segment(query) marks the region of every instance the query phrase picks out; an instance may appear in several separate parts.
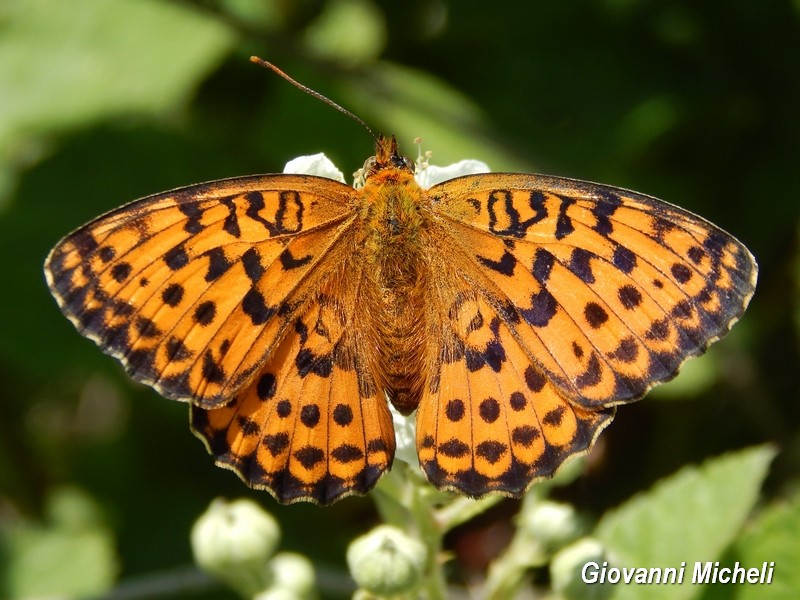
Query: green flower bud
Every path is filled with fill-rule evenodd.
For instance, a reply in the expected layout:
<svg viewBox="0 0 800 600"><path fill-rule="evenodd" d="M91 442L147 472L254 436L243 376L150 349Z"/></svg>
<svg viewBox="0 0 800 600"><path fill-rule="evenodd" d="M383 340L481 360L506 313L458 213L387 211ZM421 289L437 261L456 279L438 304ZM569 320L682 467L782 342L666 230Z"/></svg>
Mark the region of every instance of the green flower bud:
<svg viewBox="0 0 800 600"><path fill-rule="evenodd" d="M421 581L427 557L426 547L394 526L382 525L351 542L347 552L347 560L351 575L358 585L367 592L378 595L392 595L412 591Z"/></svg>
<svg viewBox="0 0 800 600"><path fill-rule="evenodd" d="M194 524L191 534L191 541L195 560L199 566L244 595L251 596L267 588L271 581L268 562L274 553L279 541L280 533L277 522L257 504L249 500L237 500L229 503L217 498Z"/></svg>
<svg viewBox="0 0 800 600"><path fill-rule="evenodd" d="M295 600L302 600L315 598L315 575L313 566L308 559L299 554L283 552L276 555L269 563L269 569L271 576L271 587L262 595L258 595L255 600L276 600L286 594Z"/></svg>
<svg viewBox="0 0 800 600"><path fill-rule="evenodd" d="M555 555L550 565L550 572L553 591L560 593L565 600L605 600L611 597L615 590L613 584L593 582L587 575L594 565L602 565L608 558L604 546L598 541L592 538L583 538L564 548Z"/></svg>
<svg viewBox="0 0 800 600"><path fill-rule="evenodd" d="M575 539L581 532L581 523L572 505L558 503L544 500L535 502L519 516L519 526L527 535L538 543L544 549L555 550Z"/></svg>

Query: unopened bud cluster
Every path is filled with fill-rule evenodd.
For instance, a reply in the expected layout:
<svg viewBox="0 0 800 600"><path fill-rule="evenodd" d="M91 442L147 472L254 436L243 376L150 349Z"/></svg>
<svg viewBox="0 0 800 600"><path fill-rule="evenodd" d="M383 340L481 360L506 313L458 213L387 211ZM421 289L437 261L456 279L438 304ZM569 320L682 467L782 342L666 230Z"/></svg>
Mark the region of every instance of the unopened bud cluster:
<svg viewBox="0 0 800 600"><path fill-rule="evenodd" d="M425 546L417 540L410 537L398 528L383 524L353 541L347 551L347 560L351 575L364 593L360 597L379 596L390 596L413 591L422 580L427 559L427 552Z"/></svg>
<svg viewBox="0 0 800 600"><path fill-rule="evenodd" d="M280 530L275 519L254 502L245 499L228 502L217 498L195 523L191 533L191 539L195 560L199 566L244 596L261 600L277 600L284 597L299 600L314 597L314 575L313 568L307 559L301 555L286 553L275 554L280 538Z"/></svg>

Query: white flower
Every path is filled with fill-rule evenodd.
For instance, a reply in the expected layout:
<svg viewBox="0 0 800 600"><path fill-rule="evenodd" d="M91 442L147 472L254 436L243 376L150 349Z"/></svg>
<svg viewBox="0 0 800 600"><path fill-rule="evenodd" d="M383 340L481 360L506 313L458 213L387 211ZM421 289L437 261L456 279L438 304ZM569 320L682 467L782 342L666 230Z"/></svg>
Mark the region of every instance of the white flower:
<svg viewBox="0 0 800 600"><path fill-rule="evenodd" d="M324 153L320 153L312 155L300 156L287 162L282 173L289 174L299 174L314 175L339 181L344 183L345 179L343 173L328 159Z"/></svg>
<svg viewBox="0 0 800 600"><path fill-rule="evenodd" d="M465 175L487 173L491 172L488 166L480 160L470 159L465 159L458 162L442 167L434 165L425 165L415 173L415 178L419 184L423 189L427 189L439 183Z"/></svg>
<svg viewBox="0 0 800 600"><path fill-rule="evenodd" d="M444 167L428 164L426 156L417 161L417 166L415 176L416 181L424 190L444 181L465 175L485 173L491 172L489 167L481 161L473 159L466 159ZM322 153L312 155L300 156L289 161L284 168L284 174L303 174L320 176L339 181L346 182L343 173Z"/></svg>
<svg viewBox="0 0 800 600"><path fill-rule="evenodd" d="M416 448L416 414L405 416L398 412L390 402L389 407L392 416L395 435L396 445L395 458L407 463L413 468L418 469L419 463Z"/></svg>

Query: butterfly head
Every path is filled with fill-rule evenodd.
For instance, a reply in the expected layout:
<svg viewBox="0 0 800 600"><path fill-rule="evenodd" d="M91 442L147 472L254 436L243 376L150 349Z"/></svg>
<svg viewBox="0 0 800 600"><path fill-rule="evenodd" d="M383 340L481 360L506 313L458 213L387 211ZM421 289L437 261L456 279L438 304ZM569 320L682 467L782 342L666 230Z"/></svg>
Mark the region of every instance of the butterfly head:
<svg viewBox="0 0 800 600"><path fill-rule="evenodd" d="M415 171L414 163L409 158L399 154L397 141L394 136L386 138L382 135L377 138L375 155L367 159L363 167L363 172L367 179L386 169L398 169L413 175Z"/></svg>

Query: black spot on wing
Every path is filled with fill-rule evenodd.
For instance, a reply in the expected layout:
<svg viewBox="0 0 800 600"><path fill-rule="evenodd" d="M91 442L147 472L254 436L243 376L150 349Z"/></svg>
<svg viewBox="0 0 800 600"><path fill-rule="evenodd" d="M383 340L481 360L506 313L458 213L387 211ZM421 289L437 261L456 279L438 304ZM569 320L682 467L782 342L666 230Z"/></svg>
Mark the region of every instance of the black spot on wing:
<svg viewBox="0 0 800 600"><path fill-rule="evenodd" d="M184 289L182 285L175 283L173 283L163 290L161 296L163 302L170 307L175 307L180 303L184 296Z"/></svg>
<svg viewBox="0 0 800 600"><path fill-rule="evenodd" d="M619 288L618 293L618 297L620 301L625 308L630 310L636 308L642 301L642 296L639 290L634 285L626 284Z"/></svg>
<svg viewBox="0 0 800 600"><path fill-rule="evenodd" d="M131 274L132 268L130 264L125 262L121 262L114 265L111 270L111 275L114 280L120 283L124 282Z"/></svg>
<svg viewBox="0 0 800 600"><path fill-rule="evenodd" d="M338 404L334 407L333 414L333 418L335 423L343 427L349 425L353 420L353 414L352 410L348 405L342 404Z"/></svg>
<svg viewBox="0 0 800 600"><path fill-rule="evenodd" d="M331 456L336 460L344 464L351 462L363 460L364 456L363 452L358 448L350 444L343 444L331 450Z"/></svg>
<svg viewBox="0 0 800 600"><path fill-rule="evenodd" d="M186 266L189 261L189 257L182 245L178 245L166 252L163 259L168 268L173 271L176 271Z"/></svg>
<svg viewBox="0 0 800 600"><path fill-rule="evenodd" d="M269 434L264 436L263 443L272 456L277 456L286 451L290 444L290 439L287 433L282 432L275 434Z"/></svg>
<svg viewBox="0 0 800 600"><path fill-rule="evenodd" d="M439 452L446 456L454 458L460 458L468 455L470 451L469 446L463 442L454 438L440 444L439 443L438 450Z"/></svg>
<svg viewBox="0 0 800 600"><path fill-rule="evenodd" d="M535 255L532 273L537 281L542 285L546 283L550 276L555 260L554 255L548 251L542 248L538 248Z"/></svg>
<svg viewBox="0 0 800 600"><path fill-rule="evenodd" d="M253 283L257 283L266 271L260 261L260 254L255 248L251 247L246 250L242 256L241 259L246 275Z"/></svg>
<svg viewBox="0 0 800 600"><path fill-rule="evenodd" d="M268 372L264 372L257 381L256 390L257 396L262 400L267 400L273 397L277 388L277 382L275 376Z"/></svg>
<svg viewBox="0 0 800 600"><path fill-rule="evenodd" d="M205 280L208 282L214 281L223 275L232 265L221 248L213 248L205 253L209 260L208 270L205 276Z"/></svg>
<svg viewBox="0 0 800 600"><path fill-rule="evenodd" d="M314 428L319 423L321 414L318 404L308 404L303 406L300 412L300 420L307 428Z"/></svg>
<svg viewBox="0 0 800 600"><path fill-rule="evenodd" d="M584 282L590 284L595 282L595 277L592 271L590 261L596 256L591 252L582 248L574 248L571 254L569 266L569 270Z"/></svg>
<svg viewBox="0 0 800 600"><path fill-rule="evenodd" d="M463 400L459 399L453 399L447 402L445 409L445 414L448 420L452 422L458 422L465 416L466 410Z"/></svg>
<svg viewBox="0 0 800 600"><path fill-rule="evenodd" d="M216 315L216 304L212 301L205 301L197 306L193 314L194 321L203 326L210 324L214 319Z"/></svg>
<svg viewBox="0 0 800 600"><path fill-rule="evenodd" d="M321 448L308 445L296 450L293 455L304 468L310 470L325 459L325 454Z"/></svg>
<svg viewBox="0 0 800 600"><path fill-rule="evenodd" d="M204 212L195 202L187 202L185 203L179 203L178 206L179 210L188 218L184 224L184 229L187 233L194 234L200 233L204 228L200 221Z"/></svg>
<svg viewBox="0 0 800 600"><path fill-rule="evenodd" d="M309 254L299 258L294 257L289 249L285 248L281 253L279 258L282 266L285 270L289 270L301 267L307 264L312 260L312 256Z"/></svg>
<svg viewBox="0 0 800 600"><path fill-rule="evenodd" d="M251 319L253 325L261 325L265 323L275 314L276 310L272 307L268 307L263 296L256 288L250 288L242 300L242 309Z"/></svg>
<svg viewBox="0 0 800 600"><path fill-rule="evenodd" d="M588 302L584 308L584 316L588 324L594 329L596 329L603 325L609 318L608 314L604 308L595 302Z"/></svg>
<svg viewBox="0 0 800 600"><path fill-rule="evenodd" d="M490 397L482 401L479 406L479 414L481 418L485 423L490 424L496 421L500 415L500 403L494 398Z"/></svg>
<svg viewBox="0 0 800 600"><path fill-rule="evenodd" d="M505 276L509 277L513 276L514 268L517 262L515 257L507 251L505 251L502 257L497 261L478 255L477 256L478 260L485 266Z"/></svg>
<svg viewBox="0 0 800 600"><path fill-rule="evenodd" d="M308 348L304 348L299 351L295 360L295 364L298 370L299 377L305 377L311 373L313 373L321 377L326 378L330 376L333 366L333 361L329 354L318 356L314 355L312 351Z"/></svg>
<svg viewBox="0 0 800 600"><path fill-rule="evenodd" d="M672 265L670 269L673 276L677 282L683 284L688 282L692 277L693 273L691 269L685 265L680 263L676 263Z"/></svg>
<svg viewBox="0 0 800 600"><path fill-rule="evenodd" d="M497 441L485 441L478 444L476 448L476 455L486 460L491 464L495 463L502 458L502 457L507 451L507 445Z"/></svg>
<svg viewBox="0 0 800 600"><path fill-rule="evenodd" d="M625 363L629 363L633 362L637 359L639 351L639 346L631 335L620 340L619 344L615 350L609 353L609 357Z"/></svg>
<svg viewBox="0 0 800 600"><path fill-rule="evenodd" d="M575 381L578 388L582 389L596 385L600 382L602 375L602 367L597 355L593 353L589 359L587 365L586 370L578 375Z"/></svg>
<svg viewBox="0 0 800 600"><path fill-rule="evenodd" d="M203 355L202 374L205 380L211 383L222 383L225 379L226 375L224 370L220 364L215 360L211 351L209 350Z"/></svg>
<svg viewBox="0 0 800 600"><path fill-rule="evenodd" d="M632 251L625 247L620 245L617 245L614 250L612 261L615 267L622 272L629 275L637 265L636 255Z"/></svg>
<svg viewBox="0 0 800 600"><path fill-rule="evenodd" d="M285 399L279 401L276 405L276 413L280 419L284 419L288 418L293 413L293 407L291 401Z"/></svg>
<svg viewBox="0 0 800 600"><path fill-rule="evenodd" d="M525 368L524 377L527 387L534 393L540 392L544 387L547 381L543 374L538 370L529 365Z"/></svg>
<svg viewBox="0 0 800 600"><path fill-rule="evenodd" d="M519 311L527 323L536 327L543 327L547 325L556 313L558 307L558 303L554 297L548 290L544 288L531 296L531 306L528 308L520 309Z"/></svg>
<svg viewBox="0 0 800 600"><path fill-rule="evenodd" d="M110 246L104 246L99 249L98 254L102 262L106 263L111 261L115 257L116 253L115 249Z"/></svg>
<svg viewBox="0 0 800 600"><path fill-rule="evenodd" d="M575 230L572 220L567 213L568 210L571 205L575 204L575 199L567 197L562 197L556 224L555 235L556 239L560 240L572 234Z"/></svg>

